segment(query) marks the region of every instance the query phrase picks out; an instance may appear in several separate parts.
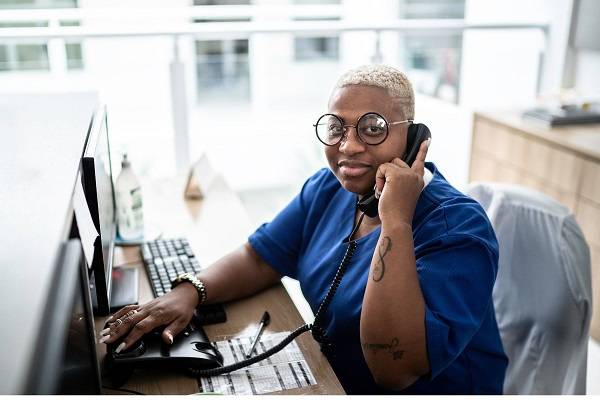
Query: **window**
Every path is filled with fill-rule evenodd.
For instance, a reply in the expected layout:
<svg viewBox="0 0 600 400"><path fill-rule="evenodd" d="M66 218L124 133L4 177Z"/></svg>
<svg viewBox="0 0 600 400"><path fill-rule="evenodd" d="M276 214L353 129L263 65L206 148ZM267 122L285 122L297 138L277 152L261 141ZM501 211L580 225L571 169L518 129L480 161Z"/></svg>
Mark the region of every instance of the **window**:
<svg viewBox="0 0 600 400"><path fill-rule="evenodd" d="M18 44L16 47L16 69L21 70L38 70L40 69L45 70L49 69L47 45L27 44Z"/></svg>
<svg viewBox="0 0 600 400"><path fill-rule="evenodd" d="M296 61L329 60L333 60L337 61L339 58L339 36L330 36L328 37L296 37L294 40L294 57ZM293 4L304 5L339 4L341 0L293 0ZM307 18L295 18L294 20L299 21L303 20L308 21L324 21L339 20L339 18L320 18L316 15L315 17Z"/></svg>
<svg viewBox="0 0 600 400"><path fill-rule="evenodd" d="M403 18L414 19L418 18L423 19L434 19L453 18L460 19L464 18L465 6L465 0L406 0L401 2L401 9L403 9Z"/></svg>
<svg viewBox="0 0 600 400"><path fill-rule="evenodd" d="M211 101L228 98L239 98L249 100L250 96L249 85L248 39L238 40L220 40L196 41L196 68L198 99Z"/></svg>
<svg viewBox="0 0 600 400"><path fill-rule="evenodd" d="M452 102L457 103L458 99L462 42L462 34L444 34L442 35L407 35L404 39L404 59L403 64L407 66L412 81L416 91ZM464 18L464 0L404 0L401 5L401 18L413 19L444 18L455 18L460 19Z"/></svg>
<svg viewBox="0 0 600 400"><path fill-rule="evenodd" d="M43 9L52 8L73 8L77 7L77 0L0 0L0 9L28 9L45 8Z"/></svg>
<svg viewBox="0 0 600 400"><path fill-rule="evenodd" d="M82 46L80 42L65 42L65 48L67 60L67 70L80 70L84 68L83 55ZM80 26L79 21L61 21L60 24L62 26Z"/></svg>
<svg viewBox="0 0 600 400"><path fill-rule="evenodd" d="M48 54L46 45L42 43L32 43L28 44L10 44L0 45L0 71L27 70L49 70L49 65ZM45 22L25 22L0 22L0 28L15 28L38 27L45 27L49 25ZM11 3L4 4L0 3L0 9L5 8L13 8Z"/></svg>
<svg viewBox="0 0 600 400"><path fill-rule="evenodd" d="M4 45L0 45L0 71L6 71L10 70L9 58L8 51L8 46Z"/></svg>
<svg viewBox="0 0 600 400"><path fill-rule="evenodd" d="M30 44L14 44L0 45L0 71L49 70L50 61L48 55L48 48L46 43L32 43ZM77 7L77 0L0 0L0 9L71 8ZM79 69L83 68L83 61L81 44L76 42L66 44L67 62L68 69ZM48 27L48 22L22 22L0 23L0 28L41 27ZM75 21L64 21L59 24L62 26L75 26L80 24Z"/></svg>
<svg viewBox="0 0 600 400"><path fill-rule="evenodd" d="M251 0L194 0L194 6L207 6L230 5L249 5ZM250 18L228 18L208 19L200 18L198 19L194 19L194 23L211 22L219 21L220 22L229 22L250 21Z"/></svg>
<svg viewBox="0 0 600 400"><path fill-rule="evenodd" d="M65 43L66 50L67 62L67 68L70 70L79 70L83 69L84 65L83 60L82 48L80 43Z"/></svg>
<svg viewBox="0 0 600 400"><path fill-rule="evenodd" d="M338 60L339 56L339 37L326 37L308 38L296 37L294 41L295 51L295 60L298 61L319 60L323 59L334 60Z"/></svg>
<svg viewBox="0 0 600 400"><path fill-rule="evenodd" d="M197 92L199 101L217 101L221 99L234 98L248 101L250 97L250 83L248 53L249 44L247 39L239 40L197 40L195 44L196 62ZM237 5L249 5L251 0L194 0L193 5L198 6ZM229 22L250 21L250 18L220 19L194 19L194 23L219 22Z"/></svg>

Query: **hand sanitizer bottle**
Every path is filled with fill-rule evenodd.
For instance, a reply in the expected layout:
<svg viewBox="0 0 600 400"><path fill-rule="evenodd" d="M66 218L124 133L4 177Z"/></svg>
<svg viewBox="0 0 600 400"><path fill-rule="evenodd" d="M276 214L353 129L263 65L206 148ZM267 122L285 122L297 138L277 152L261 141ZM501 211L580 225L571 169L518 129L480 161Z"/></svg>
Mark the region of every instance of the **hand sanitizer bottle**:
<svg viewBox="0 0 600 400"><path fill-rule="evenodd" d="M125 153L122 160L122 169L116 181L117 224L120 238L125 241L130 240L142 239L144 231L141 186L131 167L131 164Z"/></svg>

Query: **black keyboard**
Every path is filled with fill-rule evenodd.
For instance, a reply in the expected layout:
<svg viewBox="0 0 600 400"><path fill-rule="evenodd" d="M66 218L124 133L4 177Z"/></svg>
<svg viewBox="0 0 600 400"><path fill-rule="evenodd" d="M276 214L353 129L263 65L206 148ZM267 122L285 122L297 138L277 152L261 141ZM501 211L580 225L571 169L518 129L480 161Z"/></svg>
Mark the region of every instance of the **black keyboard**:
<svg viewBox="0 0 600 400"><path fill-rule="evenodd" d="M187 272L196 275L202 270L188 242L185 238L177 238L175 239L159 239L142 244L141 249L142 256L155 298L171 291L171 281L181 274ZM196 313L197 322L203 325L222 322L226 322L226 315L222 304L213 304L209 305L202 305L197 308Z"/></svg>

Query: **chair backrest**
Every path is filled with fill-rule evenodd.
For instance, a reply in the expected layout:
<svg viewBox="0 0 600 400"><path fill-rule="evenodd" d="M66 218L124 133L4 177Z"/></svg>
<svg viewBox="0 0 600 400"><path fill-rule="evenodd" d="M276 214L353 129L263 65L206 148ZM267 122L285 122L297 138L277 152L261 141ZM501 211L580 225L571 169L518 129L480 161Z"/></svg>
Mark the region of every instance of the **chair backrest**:
<svg viewBox="0 0 600 400"><path fill-rule="evenodd" d="M591 274L589 248L577 223L567 208L542 193L516 185L477 182L470 185L466 193L481 203L492 223L499 243L499 269L493 292L493 298L497 320L504 348L509 360L504 387L505 394L586 394L587 348L592 307Z"/></svg>

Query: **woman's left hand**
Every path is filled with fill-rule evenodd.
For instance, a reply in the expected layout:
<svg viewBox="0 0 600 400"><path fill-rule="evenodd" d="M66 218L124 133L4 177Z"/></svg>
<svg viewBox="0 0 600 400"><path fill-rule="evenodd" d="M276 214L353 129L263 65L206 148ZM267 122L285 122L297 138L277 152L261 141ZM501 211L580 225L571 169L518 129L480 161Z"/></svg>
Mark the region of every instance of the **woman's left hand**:
<svg viewBox="0 0 600 400"><path fill-rule="evenodd" d="M379 203L378 207L379 217L382 224L391 223L395 224L400 223L405 223L411 226L414 212L417 202L424 185L423 174L424 176L424 164L430 141L430 139L422 143L415 160L411 167L399 158L395 158L390 162L379 165L376 175L376 196L379 195Z"/></svg>

